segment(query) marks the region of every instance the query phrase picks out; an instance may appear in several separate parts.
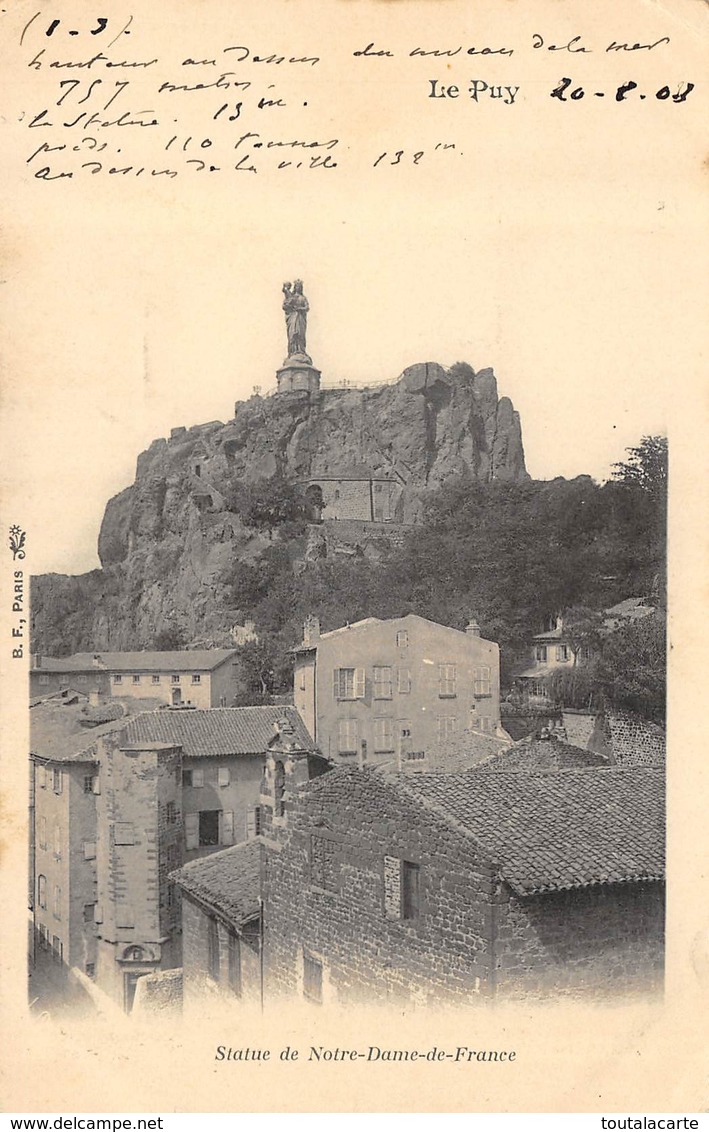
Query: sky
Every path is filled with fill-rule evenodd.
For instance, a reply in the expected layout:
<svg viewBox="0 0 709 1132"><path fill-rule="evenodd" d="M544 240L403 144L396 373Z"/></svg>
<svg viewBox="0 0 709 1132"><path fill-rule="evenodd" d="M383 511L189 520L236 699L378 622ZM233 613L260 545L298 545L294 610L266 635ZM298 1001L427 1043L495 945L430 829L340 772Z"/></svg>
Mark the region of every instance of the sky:
<svg viewBox="0 0 709 1132"><path fill-rule="evenodd" d="M366 85L341 77L334 61L307 88L319 116L310 123L313 133L354 128L347 172L282 181L111 183L98 179L52 186L26 178L6 200L11 214L5 237L5 364L2 415L5 462L0 474L6 515L28 530L32 572L80 572L98 567L97 536L106 501L133 482L138 453L174 427L233 417L234 402L271 387L286 351L280 288L284 280L302 277L310 304L308 348L326 383L346 379L353 384L393 379L415 361L468 362L476 369L490 366L521 417L528 473L539 479L587 474L602 482L642 435L666 433L682 407L677 391L698 373L697 337L706 271L696 238L703 189L691 175L701 131L697 111L660 110L583 104L562 107L548 97L548 80L559 66L521 55L516 72L527 96L519 104L444 108L424 96L424 70L369 71ZM433 151L438 138L457 148L417 167L373 169L368 156L398 144ZM382 42L401 42L402 22L383 4L373 25ZM362 8L351 10L351 42L359 42ZM502 38L524 35L508 13ZM677 126L686 131L687 145L677 153Z"/></svg>

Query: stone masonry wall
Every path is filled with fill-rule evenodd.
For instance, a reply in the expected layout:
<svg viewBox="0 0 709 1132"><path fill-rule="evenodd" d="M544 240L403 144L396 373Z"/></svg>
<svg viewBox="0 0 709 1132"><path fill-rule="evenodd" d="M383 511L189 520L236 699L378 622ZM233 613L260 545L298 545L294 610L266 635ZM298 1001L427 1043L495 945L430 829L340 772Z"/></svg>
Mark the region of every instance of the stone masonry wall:
<svg viewBox="0 0 709 1132"><path fill-rule="evenodd" d="M490 903L494 885L489 865L453 830L427 813L424 820L419 820L397 793L364 774L348 795L326 790L307 801L307 792L287 794L282 850L268 853L266 884L265 957L267 996L302 993L303 951L323 962L324 998L344 1003L386 999L438 1003L444 1000L469 999L488 990ZM385 906L385 867L396 868L396 859L419 865L421 913L414 919L394 918Z"/></svg>
<svg viewBox="0 0 709 1132"><path fill-rule="evenodd" d="M663 971L664 931L664 885L658 881L582 888L519 899L513 896L499 907L495 947L497 959L497 988L500 993L543 993L552 988L555 994L582 995L655 990L661 986Z"/></svg>

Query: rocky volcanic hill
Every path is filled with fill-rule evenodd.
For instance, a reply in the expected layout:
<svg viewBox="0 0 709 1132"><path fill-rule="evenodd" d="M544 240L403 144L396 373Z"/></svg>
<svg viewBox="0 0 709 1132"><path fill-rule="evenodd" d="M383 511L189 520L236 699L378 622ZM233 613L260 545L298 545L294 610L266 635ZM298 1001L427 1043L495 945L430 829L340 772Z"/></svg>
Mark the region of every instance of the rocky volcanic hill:
<svg viewBox="0 0 709 1132"><path fill-rule="evenodd" d="M324 389L310 400L291 394L255 397L237 405L234 420L172 430L171 438L155 440L138 458L135 483L108 502L97 545L103 569L75 577L51 574L32 579L33 651L55 656L78 650L143 648L154 644L157 633L175 629L185 644L229 645L233 624L249 610L236 606L228 578L235 559L252 560L269 544L268 534L249 528L230 506L235 484L280 476L292 482L339 471L345 466L365 465L374 473L394 473L404 484L400 519L407 524L419 519L422 495L452 476L468 476L482 482L527 479L519 418L508 397L498 398L496 380L491 368L475 372L462 362L447 370L432 362L409 367L395 383L363 389Z"/></svg>

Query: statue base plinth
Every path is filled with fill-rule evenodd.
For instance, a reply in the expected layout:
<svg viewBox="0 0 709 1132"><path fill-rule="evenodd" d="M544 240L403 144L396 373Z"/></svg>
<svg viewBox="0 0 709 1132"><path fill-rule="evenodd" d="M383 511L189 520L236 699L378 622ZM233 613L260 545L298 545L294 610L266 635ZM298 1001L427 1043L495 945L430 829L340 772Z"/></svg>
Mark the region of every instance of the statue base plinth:
<svg viewBox="0 0 709 1132"><path fill-rule="evenodd" d="M310 394L319 392L321 372L312 365L312 361L306 354L297 354L289 357L284 361L283 365L277 372L278 392L293 392Z"/></svg>

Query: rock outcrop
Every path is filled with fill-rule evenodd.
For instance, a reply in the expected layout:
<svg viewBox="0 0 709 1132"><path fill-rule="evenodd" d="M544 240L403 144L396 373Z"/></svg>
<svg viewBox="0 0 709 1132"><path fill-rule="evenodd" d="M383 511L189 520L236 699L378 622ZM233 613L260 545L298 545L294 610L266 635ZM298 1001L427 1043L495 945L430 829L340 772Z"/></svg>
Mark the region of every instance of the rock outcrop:
<svg viewBox="0 0 709 1132"><path fill-rule="evenodd" d="M527 479L519 418L507 397L498 398L494 372L460 363L447 370L433 362L410 366L395 383L365 388L324 388L313 398L285 393L238 403L234 420L172 430L170 438L156 440L138 458L135 482L107 503L97 545L102 569L76 578L53 574L32 579L33 649L49 655L84 649L139 648L154 644L157 633L170 634L187 645L231 644L230 629L247 608L234 606L234 588L224 582L236 559L249 563L269 544L268 534L247 527L232 504L236 485L277 477L295 483L363 464L373 473L393 475L404 484L399 517L405 524L419 520L422 496L454 475L482 482Z"/></svg>

